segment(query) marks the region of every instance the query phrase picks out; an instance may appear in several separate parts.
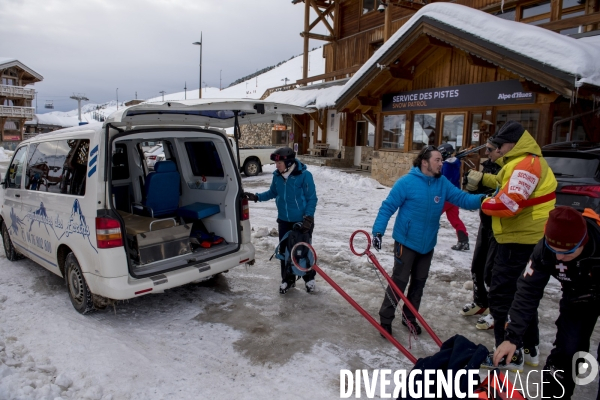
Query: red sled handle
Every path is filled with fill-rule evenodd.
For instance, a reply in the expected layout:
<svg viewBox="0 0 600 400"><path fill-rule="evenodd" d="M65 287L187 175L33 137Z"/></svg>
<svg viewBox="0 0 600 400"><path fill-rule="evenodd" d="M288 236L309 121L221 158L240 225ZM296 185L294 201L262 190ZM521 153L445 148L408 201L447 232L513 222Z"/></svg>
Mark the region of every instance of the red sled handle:
<svg viewBox="0 0 600 400"><path fill-rule="evenodd" d="M392 289L402 300L407 307L413 314L436 343L441 348L442 342L427 323L394 282L386 271L382 267L375 256L370 250L371 244L371 237L365 230L357 230L350 236L350 249L355 255L360 256L366 255L385 278ZM367 239L367 245L365 250L360 253L356 251L353 244L355 236L360 233L365 235Z"/></svg>
<svg viewBox="0 0 600 400"><path fill-rule="evenodd" d="M291 258L295 266L301 271L306 272L312 269L316 272L328 283L369 322L389 341L414 364L416 364L417 360L409 351L392 336L372 317L338 285L321 269L316 265L317 257L316 253L311 245L305 242L299 242L291 250L292 257ZM306 246L313 255L313 265L309 268L304 268L300 266L293 255L296 254L296 250L298 246Z"/></svg>

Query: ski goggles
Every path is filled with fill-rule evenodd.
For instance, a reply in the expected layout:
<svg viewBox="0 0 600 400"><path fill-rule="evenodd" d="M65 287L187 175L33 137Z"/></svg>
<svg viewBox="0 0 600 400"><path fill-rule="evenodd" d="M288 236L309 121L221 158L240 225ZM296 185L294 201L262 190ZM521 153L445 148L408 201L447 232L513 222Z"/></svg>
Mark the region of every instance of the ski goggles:
<svg viewBox="0 0 600 400"><path fill-rule="evenodd" d="M273 161L285 161L291 158L291 157L278 154L273 153L270 155L270 159Z"/></svg>
<svg viewBox="0 0 600 400"><path fill-rule="evenodd" d="M583 238L579 241L579 243L575 245L576 246L571 249L566 251L558 251L552 248L548 243L545 237L544 236L544 241L545 245L549 250L555 254L561 255L565 255L572 254L580 247L587 235L587 231Z"/></svg>

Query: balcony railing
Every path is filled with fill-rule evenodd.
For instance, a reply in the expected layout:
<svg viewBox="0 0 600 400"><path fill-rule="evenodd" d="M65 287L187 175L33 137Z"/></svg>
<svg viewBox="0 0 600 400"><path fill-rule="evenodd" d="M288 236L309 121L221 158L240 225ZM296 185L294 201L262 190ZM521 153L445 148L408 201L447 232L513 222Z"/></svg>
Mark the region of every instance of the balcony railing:
<svg viewBox="0 0 600 400"><path fill-rule="evenodd" d="M35 94L35 89L29 89L22 87L18 86L4 85L0 85L0 96L4 97L13 98L20 98L33 99Z"/></svg>
<svg viewBox="0 0 600 400"><path fill-rule="evenodd" d="M0 106L0 117L23 118L30 119L34 117L35 111L33 107L20 107Z"/></svg>

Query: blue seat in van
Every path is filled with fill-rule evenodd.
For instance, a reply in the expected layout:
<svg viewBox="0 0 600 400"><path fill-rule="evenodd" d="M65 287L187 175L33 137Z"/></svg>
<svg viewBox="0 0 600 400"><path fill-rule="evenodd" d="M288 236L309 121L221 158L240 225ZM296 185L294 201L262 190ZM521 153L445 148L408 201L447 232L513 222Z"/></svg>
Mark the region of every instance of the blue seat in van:
<svg viewBox="0 0 600 400"><path fill-rule="evenodd" d="M154 166L154 172L150 173L146 178L145 187L145 201L143 201L143 205L151 209L153 217L158 217L174 213L177 210L179 202L180 176L173 161L168 160L156 162Z"/></svg>

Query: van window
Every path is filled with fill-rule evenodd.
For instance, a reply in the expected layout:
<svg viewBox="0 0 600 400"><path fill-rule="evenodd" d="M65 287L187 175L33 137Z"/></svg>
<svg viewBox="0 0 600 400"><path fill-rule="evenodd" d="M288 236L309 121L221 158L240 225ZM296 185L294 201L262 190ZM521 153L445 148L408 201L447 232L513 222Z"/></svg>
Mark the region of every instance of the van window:
<svg viewBox="0 0 600 400"><path fill-rule="evenodd" d="M50 174L53 178L57 177L59 181L59 185L50 185L48 192L83 196L85 192L88 153L89 151L89 140L80 140L72 139L70 140L61 140L56 142L57 146L56 155L53 161L53 168Z"/></svg>
<svg viewBox="0 0 600 400"><path fill-rule="evenodd" d="M224 177L224 173L221 161L213 141L196 141L194 142L184 142L194 176L201 176Z"/></svg>
<svg viewBox="0 0 600 400"><path fill-rule="evenodd" d="M57 141L52 141L50 142L46 142L31 144L30 146L27 167L27 173L26 190L42 191L48 192L49 186L58 184L60 180L53 177L51 178L51 173L53 168L53 163L56 156Z"/></svg>
<svg viewBox="0 0 600 400"><path fill-rule="evenodd" d="M9 168L8 171L7 188L20 188L23 174L23 170L26 158L27 151L27 147L25 146L18 149L14 155L13 159Z"/></svg>
<svg viewBox="0 0 600 400"><path fill-rule="evenodd" d="M129 178L129 170L127 152L127 146L123 143L118 143L115 147L115 151L112 157L112 180L121 180Z"/></svg>

